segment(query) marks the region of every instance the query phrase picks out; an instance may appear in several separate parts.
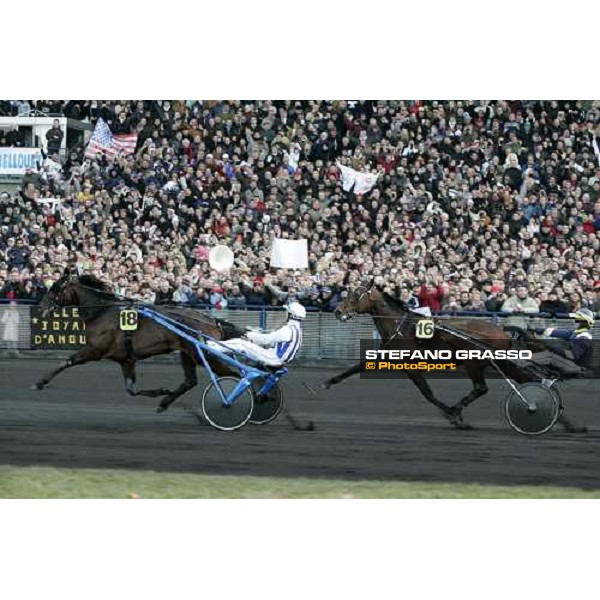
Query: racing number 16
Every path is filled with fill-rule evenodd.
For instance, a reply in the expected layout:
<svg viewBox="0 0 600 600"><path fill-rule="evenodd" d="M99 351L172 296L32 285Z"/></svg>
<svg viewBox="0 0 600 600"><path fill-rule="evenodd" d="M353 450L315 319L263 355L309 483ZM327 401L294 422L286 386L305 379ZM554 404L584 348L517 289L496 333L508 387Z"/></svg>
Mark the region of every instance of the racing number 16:
<svg viewBox="0 0 600 600"><path fill-rule="evenodd" d="M120 313L120 329L126 331L130 331L137 330L138 324L138 314L136 310L121 310Z"/></svg>
<svg viewBox="0 0 600 600"><path fill-rule="evenodd" d="M429 339L433 337L434 333L434 321L427 319L422 319L417 322L416 329L416 337L420 339Z"/></svg>

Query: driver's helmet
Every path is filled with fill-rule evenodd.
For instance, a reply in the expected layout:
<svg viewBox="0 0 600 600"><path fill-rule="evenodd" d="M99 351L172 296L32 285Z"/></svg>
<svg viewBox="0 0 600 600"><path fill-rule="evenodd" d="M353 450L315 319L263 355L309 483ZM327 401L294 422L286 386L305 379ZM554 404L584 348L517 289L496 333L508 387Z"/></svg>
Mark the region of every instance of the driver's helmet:
<svg viewBox="0 0 600 600"><path fill-rule="evenodd" d="M306 318L306 310L304 306L297 302L293 301L286 305L285 308L288 313L290 318L302 321Z"/></svg>
<svg viewBox="0 0 600 600"><path fill-rule="evenodd" d="M594 324L594 316L592 311L586 308L584 308L577 311L574 316L576 322L580 322L584 324L588 327L592 327Z"/></svg>

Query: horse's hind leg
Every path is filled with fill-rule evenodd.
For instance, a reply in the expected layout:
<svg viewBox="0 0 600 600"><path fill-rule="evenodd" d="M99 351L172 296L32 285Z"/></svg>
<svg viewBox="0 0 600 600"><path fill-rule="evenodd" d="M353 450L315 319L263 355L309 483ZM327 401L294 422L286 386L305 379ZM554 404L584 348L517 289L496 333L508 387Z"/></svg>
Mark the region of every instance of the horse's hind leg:
<svg viewBox="0 0 600 600"><path fill-rule="evenodd" d="M410 372L409 377L417 387L422 394L428 401L441 410L444 416L451 424L460 429L468 429L472 428L468 424L464 422L460 413L457 414L453 409L437 399L433 393L428 383L422 374L415 372Z"/></svg>
<svg viewBox="0 0 600 600"><path fill-rule="evenodd" d="M196 370L196 364L193 359L183 351L181 353L181 362L185 376L185 381L175 390L169 393L162 399L155 412L159 413L164 412L170 405L182 395L197 385L198 381Z"/></svg>
<svg viewBox="0 0 600 600"><path fill-rule="evenodd" d="M563 428L569 433L587 433L588 428L584 426L577 425L562 413L558 416L558 423L560 423Z"/></svg>
<svg viewBox="0 0 600 600"><path fill-rule="evenodd" d="M453 415L462 420L462 410L468 406L479 397L487 393L488 389L483 373L483 368L477 365L473 366L469 364L465 364L466 370L473 384L473 389L458 402L450 408Z"/></svg>
<svg viewBox="0 0 600 600"><path fill-rule="evenodd" d="M66 360L60 363L59 367L42 377L39 381L32 385L31 389L41 390L60 373L66 369L92 361L100 360L103 356L102 352L90 347L86 346Z"/></svg>
<svg viewBox="0 0 600 600"><path fill-rule="evenodd" d="M147 390L137 390L136 385L136 378L135 361L127 361L120 364L125 381L126 388L128 393L133 396L142 396L155 397L173 393L170 390L163 388Z"/></svg>

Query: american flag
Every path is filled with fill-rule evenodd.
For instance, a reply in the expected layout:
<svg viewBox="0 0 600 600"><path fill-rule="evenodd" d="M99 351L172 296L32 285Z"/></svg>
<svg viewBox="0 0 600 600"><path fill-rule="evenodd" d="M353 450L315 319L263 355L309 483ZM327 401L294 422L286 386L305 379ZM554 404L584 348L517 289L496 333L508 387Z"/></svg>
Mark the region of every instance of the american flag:
<svg viewBox="0 0 600 600"><path fill-rule="evenodd" d="M113 158L117 153L121 153L125 155L130 155L134 154L137 143L137 134L123 134L113 135L105 121L100 118L97 123L85 152L85 157L89 158L93 158L99 153L105 153L109 158Z"/></svg>

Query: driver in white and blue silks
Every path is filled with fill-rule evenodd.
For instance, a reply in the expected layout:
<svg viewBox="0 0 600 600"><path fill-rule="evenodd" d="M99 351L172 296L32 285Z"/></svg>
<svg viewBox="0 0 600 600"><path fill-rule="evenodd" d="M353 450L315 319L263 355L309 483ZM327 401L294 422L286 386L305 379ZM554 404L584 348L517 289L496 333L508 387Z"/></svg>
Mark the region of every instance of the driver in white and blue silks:
<svg viewBox="0 0 600 600"><path fill-rule="evenodd" d="M301 322L306 318L306 309L297 302L291 302L284 307L288 313L288 320L283 326L276 330L264 333L251 330L246 333L246 338L234 338L226 341L216 342L209 341L208 345L218 350L227 352L227 348L243 354L252 360L270 367L279 367L291 363L300 350L303 340Z"/></svg>
<svg viewBox="0 0 600 600"><path fill-rule="evenodd" d="M541 334L547 337L565 340L569 342L568 347L554 347L550 345L547 351L533 354L532 360L537 363L557 368L564 374L575 374L583 372L591 360L593 346L591 330L594 324L594 316L591 310L583 308L577 311L574 316L577 327L573 330L558 328L535 328L536 333Z"/></svg>

